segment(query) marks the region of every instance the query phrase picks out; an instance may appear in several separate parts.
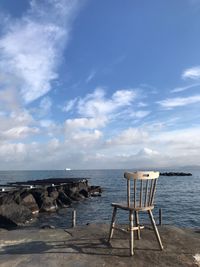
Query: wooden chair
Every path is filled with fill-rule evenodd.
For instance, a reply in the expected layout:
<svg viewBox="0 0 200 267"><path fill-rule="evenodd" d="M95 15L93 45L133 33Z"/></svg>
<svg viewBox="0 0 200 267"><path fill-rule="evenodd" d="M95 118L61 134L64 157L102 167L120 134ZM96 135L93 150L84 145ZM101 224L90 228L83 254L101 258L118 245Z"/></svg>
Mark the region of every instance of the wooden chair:
<svg viewBox="0 0 200 267"><path fill-rule="evenodd" d="M154 199L156 188L157 180L159 176L159 172L149 171L140 171L136 172L125 172L123 177L127 179L127 203L112 203L113 211L108 240L109 242L113 235L114 229L120 229L115 227L115 223L117 211L118 208L123 210L127 210L129 213L129 220L130 242L130 255L132 256L134 253L133 249L134 245L134 230L136 230L138 239L140 239L140 230L145 227L139 225L139 212L148 212L155 234L161 250L163 250L163 247L159 233L153 216L152 211L154 208ZM135 217L135 222L136 226L134 226L133 217ZM131 185L133 183L133 189L131 192Z"/></svg>

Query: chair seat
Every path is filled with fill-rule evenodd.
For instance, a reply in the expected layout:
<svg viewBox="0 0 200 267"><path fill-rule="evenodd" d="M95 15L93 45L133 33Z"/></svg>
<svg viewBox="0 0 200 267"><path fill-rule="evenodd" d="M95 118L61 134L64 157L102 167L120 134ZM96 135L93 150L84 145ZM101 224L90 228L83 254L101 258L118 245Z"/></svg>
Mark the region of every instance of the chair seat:
<svg viewBox="0 0 200 267"><path fill-rule="evenodd" d="M154 209L154 208L153 204L152 206L148 206L144 207L145 206L140 207L142 206L138 206L134 207L133 205L128 206L126 202L122 203L112 203L111 205L112 207L116 207L124 210L141 211L146 211Z"/></svg>

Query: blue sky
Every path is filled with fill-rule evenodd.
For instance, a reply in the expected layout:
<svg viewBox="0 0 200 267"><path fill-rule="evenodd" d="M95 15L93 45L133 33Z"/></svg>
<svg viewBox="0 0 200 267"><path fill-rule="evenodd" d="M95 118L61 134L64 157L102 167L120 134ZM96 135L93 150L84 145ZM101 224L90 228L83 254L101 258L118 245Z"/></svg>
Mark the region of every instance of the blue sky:
<svg viewBox="0 0 200 267"><path fill-rule="evenodd" d="M200 165L199 155L200 145L200 51L200 0L157 0L153 1L95 0L22 0L18 1L1 0L0 7L0 169L63 169L67 167L74 169L113 168L149 168L176 167L188 165Z"/></svg>

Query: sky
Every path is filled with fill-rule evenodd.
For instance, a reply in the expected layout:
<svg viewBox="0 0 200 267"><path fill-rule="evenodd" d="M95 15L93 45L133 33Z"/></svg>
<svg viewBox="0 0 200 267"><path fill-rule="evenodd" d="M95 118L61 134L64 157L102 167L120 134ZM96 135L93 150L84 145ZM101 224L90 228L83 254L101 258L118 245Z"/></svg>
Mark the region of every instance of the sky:
<svg viewBox="0 0 200 267"><path fill-rule="evenodd" d="M134 168L139 169L176 167L200 165L200 24L200 0L100 0L0 0L0 170L81 169L95 169Z"/></svg>

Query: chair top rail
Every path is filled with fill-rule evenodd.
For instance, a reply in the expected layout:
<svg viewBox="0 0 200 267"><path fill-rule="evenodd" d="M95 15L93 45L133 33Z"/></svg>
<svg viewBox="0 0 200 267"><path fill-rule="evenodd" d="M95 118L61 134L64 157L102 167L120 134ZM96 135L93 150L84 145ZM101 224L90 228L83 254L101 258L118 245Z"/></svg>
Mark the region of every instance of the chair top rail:
<svg viewBox="0 0 200 267"><path fill-rule="evenodd" d="M124 178L126 178L128 180L132 179L137 180L135 179L141 180L156 179L159 177L159 172L155 171L139 171L135 172L125 172L124 174Z"/></svg>

